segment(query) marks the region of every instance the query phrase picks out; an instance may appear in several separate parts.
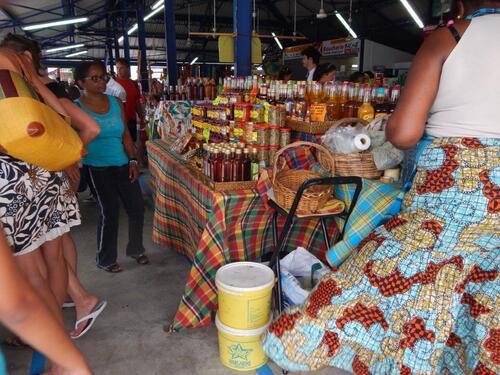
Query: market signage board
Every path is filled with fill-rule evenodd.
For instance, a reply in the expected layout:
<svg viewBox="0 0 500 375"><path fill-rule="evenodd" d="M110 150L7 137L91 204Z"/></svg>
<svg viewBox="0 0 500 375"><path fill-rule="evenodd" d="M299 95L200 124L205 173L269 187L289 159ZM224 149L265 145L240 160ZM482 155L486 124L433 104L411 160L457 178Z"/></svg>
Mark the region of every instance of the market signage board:
<svg viewBox="0 0 500 375"><path fill-rule="evenodd" d="M361 41L358 39L347 40L343 39L336 39L334 40L329 40L321 42L320 44L315 46L320 52L324 57L328 57L355 56L359 54L361 45ZM283 53L284 60L296 60L302 58L301 52L306 48L313 44L306 44L303 45L286 48Z"/></svg>

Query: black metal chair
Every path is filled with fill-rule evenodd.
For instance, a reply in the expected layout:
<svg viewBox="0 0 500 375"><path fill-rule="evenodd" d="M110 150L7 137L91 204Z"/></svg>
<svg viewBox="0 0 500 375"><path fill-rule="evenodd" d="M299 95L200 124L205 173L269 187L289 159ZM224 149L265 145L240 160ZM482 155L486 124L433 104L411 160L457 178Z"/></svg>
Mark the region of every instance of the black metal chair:
<svg viewBox="0 0 500 375"><path fill-rule="evenodd" d="M362 179L359 177L328 177L326 178L317 178L308 180L302 184L295 197L291 207L288 211L279 206L276 202L270 200L269 205L275 210L273 220L273 231L275 238L275 248L270 260L269 266L273 269L277 277L277 284L274 295L274 306L278 313L281 313L283 308L282 295L282 288L280 274L280 264L279 259L285 255L284 253L289 235L295 223L300 220L311 219L319 219L320 221L327 250L332 242L327 230L326 219L337 217L341 218L345 222L339 234L337 230L333 243L343 239L345 231L349 218L355 207L361 192L362 186ZM297 208L303 193L307 189L316 185L333 185L334 187L340 185L356 185L355 191L349 207L346 207L343 212L339 214L323 215L315 215L314 213L306 216L301 215L300 217L296 215ZM287 218L280 234L278 236L277 218L279 214Z"/></svg>

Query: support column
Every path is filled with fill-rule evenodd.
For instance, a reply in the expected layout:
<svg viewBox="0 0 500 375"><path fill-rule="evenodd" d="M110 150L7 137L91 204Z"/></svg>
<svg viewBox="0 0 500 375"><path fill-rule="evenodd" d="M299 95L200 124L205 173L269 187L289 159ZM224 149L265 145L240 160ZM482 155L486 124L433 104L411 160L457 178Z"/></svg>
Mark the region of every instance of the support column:
<svg viewBox="0 0 500 375"><path fill-rule="evenodd" d="M252 25L252 4L251 0L233 0L233 29L237 34L235 41L235 76L247 76L251 74L251 59Z"/></svg>
<svg viewBox="0 0 500 375"><path fill-rule="evenodd" d="M130 62L130 48L128 34L127 35L128 25L127 21L128 19L128 4L127 0L122 0L122 24L123 34L124 41L123 39L124 57L125 59Z"/></svg>
<svg viewBox="0 0 500 375"><path fill-rule="evenodd" d="M176 42L175 17L175 0L165 0L164 21L165 29L166 51L166 59L168 70L168 84L175 86L177 85L177 65Z"/></svg>
<svg viewBox="0 0 500 375"><path fill-rule="evenodd" d="M118 40L118 36L119 30L117 17L118 16L114 15L112 21L112 26L113 42L115 54L115 60L119 58L120 58L120 48Z"/></svg>
<svg viewBox="0 0 500 375"><path fill-rule="evenodd" d="M144 18L144 0L137 0L137 13L138 33L138 37L139 51L141 52L140 61L140 65L139 78L144 92L149 92L148 77L148 71L146 49L145 27Z"/></svg>
<svg viewBox="0 0 500 375"><path fill-rule="evenodd" d="M114 66L115 64L113 56L113 52L111 36L111 31L112 33L111 26L111 21L109 16L107 16L106 19L106 45L108 60L109 70L110 72L114 72Z"/></svg>

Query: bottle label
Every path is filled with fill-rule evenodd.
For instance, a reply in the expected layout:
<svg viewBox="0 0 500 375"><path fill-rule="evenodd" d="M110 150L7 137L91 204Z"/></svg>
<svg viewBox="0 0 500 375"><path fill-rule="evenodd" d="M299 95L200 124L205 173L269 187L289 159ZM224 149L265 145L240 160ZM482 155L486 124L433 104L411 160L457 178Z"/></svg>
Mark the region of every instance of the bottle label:
<svg viewBox="0 0 500 375"><path fill-rule="evenodd" d="M255 162L252 162L251 165L251 180L253 181L257 181L259 177L259 164Z"/></svg>

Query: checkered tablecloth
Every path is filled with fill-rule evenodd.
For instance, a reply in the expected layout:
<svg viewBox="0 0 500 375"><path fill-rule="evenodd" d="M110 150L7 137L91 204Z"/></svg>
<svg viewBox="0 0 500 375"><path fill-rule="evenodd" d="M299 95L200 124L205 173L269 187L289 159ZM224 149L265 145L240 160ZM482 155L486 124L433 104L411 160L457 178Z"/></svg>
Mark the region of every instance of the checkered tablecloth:
<svg viewBox="0 0 500 375"><path fill-rule="evenodd" d="M273 212L254 191L245 191L225 193L216 193L203 184L177 156L171 152L165 142L157 140L147 143L150 167L155 183L155 207L153 229L153 239L156 243L186 255L192 264L183 296L171 327L175 331L203 326L211 322L213 313L217 308L215 277L217 269L228 263L247 260L252 261L259 260L261 256L273 250L272 216ZM318 220L301 220L295 225L288 242L288 249L293 250L300 245L324 260L326 249ZM333 234L336 227L332 219L329 226L329 233ZM278 226L283 226L284 219L280 218Z"/></svg>

